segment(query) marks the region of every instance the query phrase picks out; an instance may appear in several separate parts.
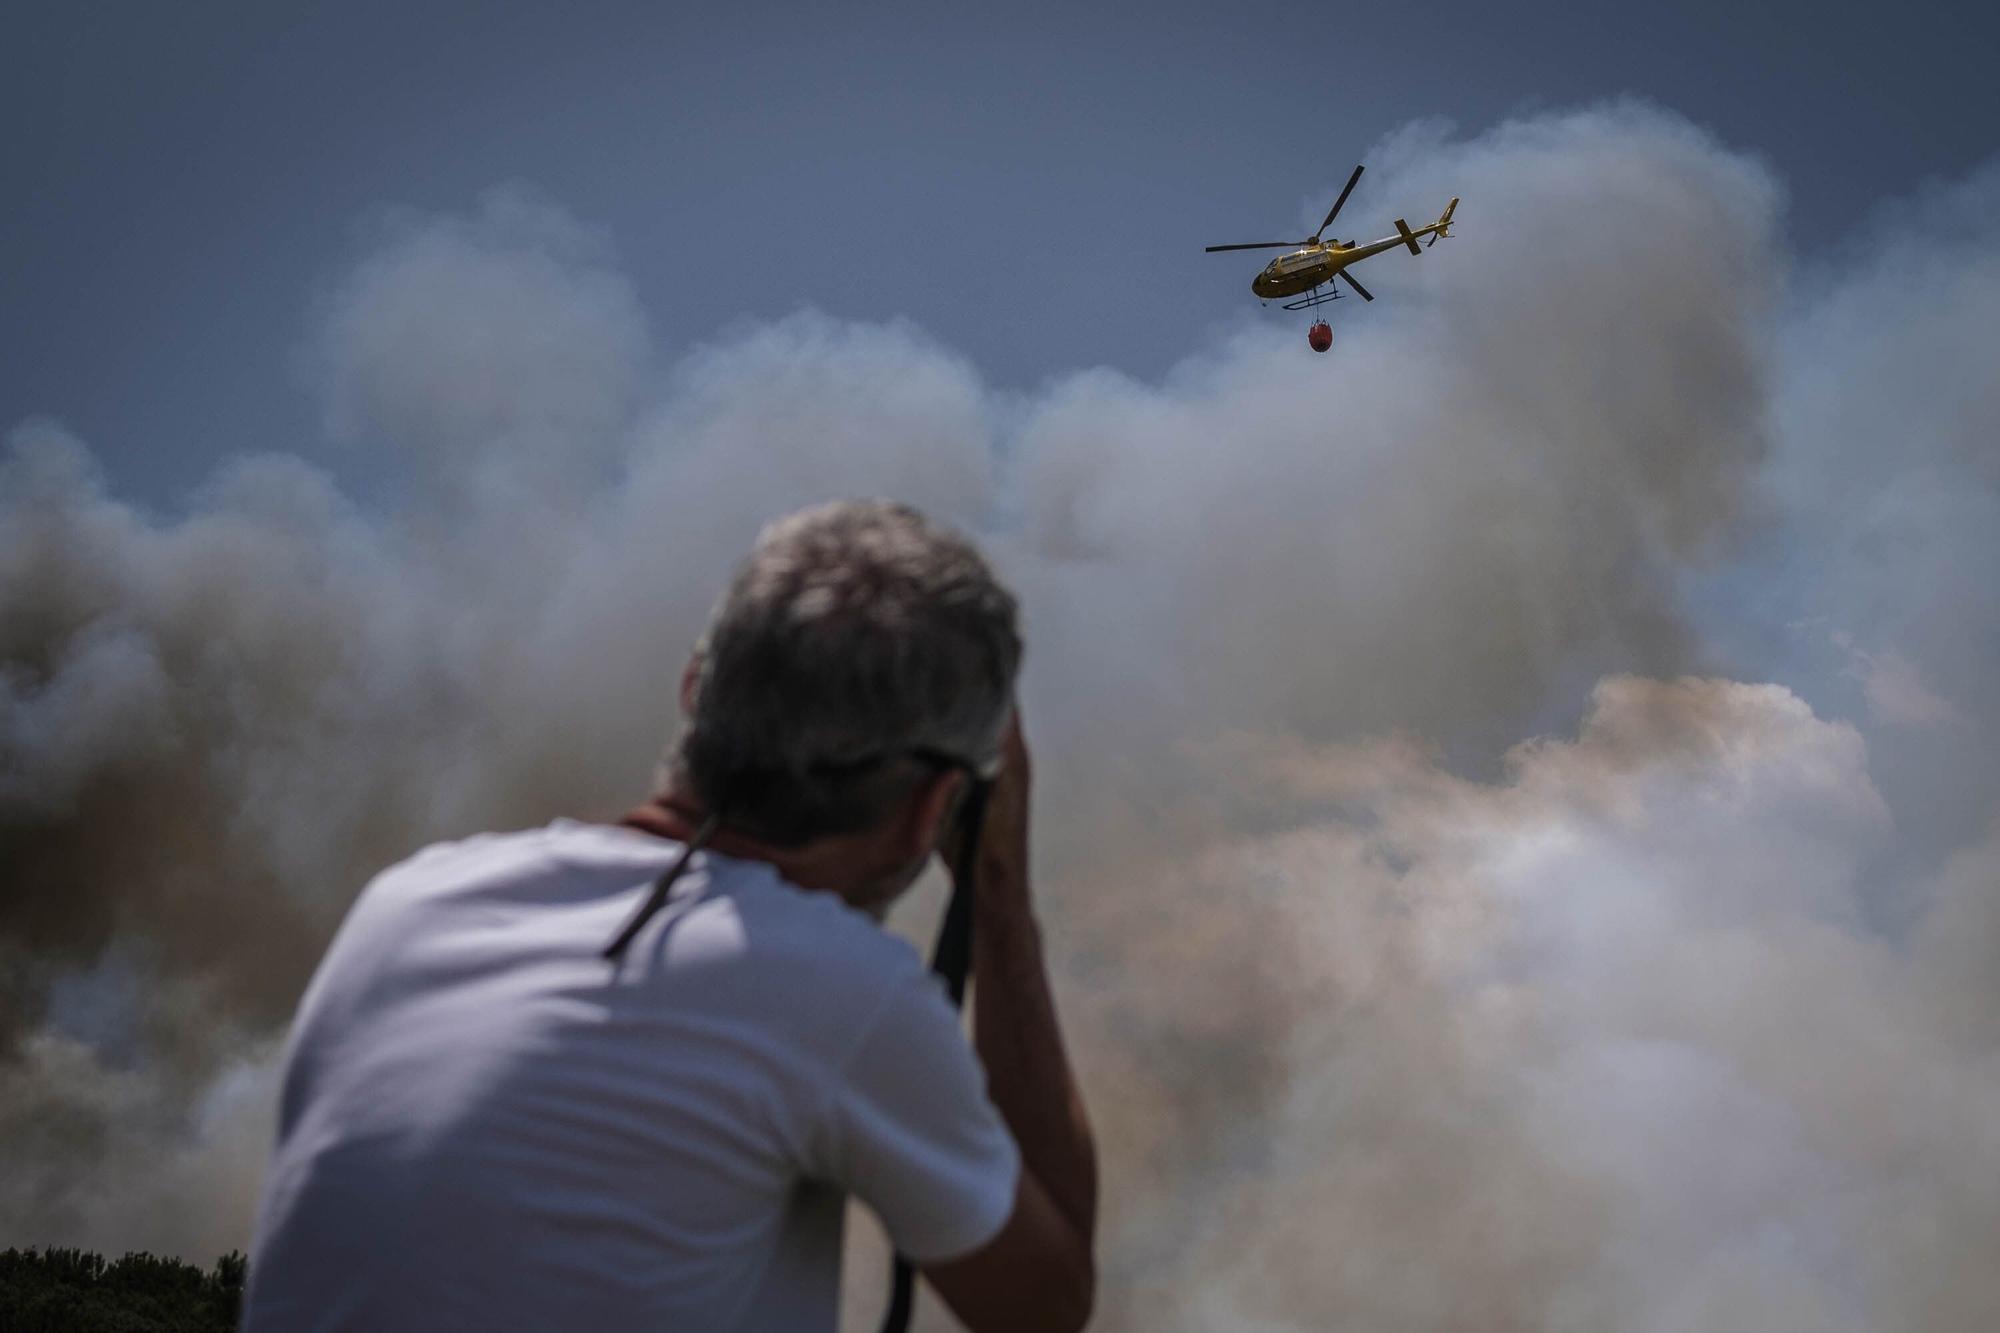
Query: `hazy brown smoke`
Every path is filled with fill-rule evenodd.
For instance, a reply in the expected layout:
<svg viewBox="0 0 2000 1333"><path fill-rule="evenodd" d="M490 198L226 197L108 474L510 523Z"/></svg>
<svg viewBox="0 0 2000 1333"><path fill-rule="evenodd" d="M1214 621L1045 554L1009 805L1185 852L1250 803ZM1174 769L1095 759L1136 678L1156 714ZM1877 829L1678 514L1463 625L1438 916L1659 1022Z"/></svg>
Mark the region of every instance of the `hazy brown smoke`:
<svg viewBox="0 0 2000 1333"><path fill-rule="evenodd" d="M1191 1270L1165 1286L1142 1270L1112 1327L1793 1328L1978 1327L2000 1306L2000 1280L1981 1256L2000 1217L1990 1123L2000 1095L1991 1012L2000 842L1968 849L1930 886L1932 921L1900 943L1865 927L1863 867L1892 830L1857 732L1817 718L1788 690L1719 680L1603 681L1577 740L1524 744L1495 786L1463 781L1407 742L1313 748L1293 742L1240 743L1212 757L1236 794L1288 812L1281 828L1132 866L1117 878L1145 883L1147 901L1099 884L1072 937L1172 982L1139 1012L1122 993L1086 1009L1093 1037L1125 1054L1093 1087L1108 1130L1144 1150L1135 1179L1174 1183L1140 1212L1142 1234ZM1238 1112L1245 1087L1269 1099L1250 1124Z"/></svg>
<svg viewBox="0 0 2000 1333"><path fill-rule="evenodd" d="M1938 243L1872 250L1841 267L1842 292L1785 297L1778 191L1761 169L1664 113L1622 106L1511 124L1466 142L1420 126L1377 149L1356 217L1422 216L1460 194L1460 235L1422 257L1383 256L1376 304L1340 320L1335 353L1315 359L1291 324L1257 320L1153 385L1098 370L1013 398L916 331L801 315L689 352L655 375L644 317L602 239L519 191L493 196L469 219L401 219L327 296L305 359L327 396L329 427L405 477L401 508L360 510L299 458L239 461L182 514L153 518L119 503L82 446L49 423L16 430L0 484L0 1240L203 1251L241 1241L260 1157L273 1042L343 905L373 869L437 835L612 811L645 785L682 653L723 576L763 518L829 494L892 493L980 533L1022 591L1030 627L1026 709L1040 758L1045 911L1107 1162L1103 1328L1975 1328L2000 1318L1987 1242L2000 1222L2000 781L1990 680L2000 655L1998 406L1965 333L2000 311L1992 174L1920 203Z"/></svg>

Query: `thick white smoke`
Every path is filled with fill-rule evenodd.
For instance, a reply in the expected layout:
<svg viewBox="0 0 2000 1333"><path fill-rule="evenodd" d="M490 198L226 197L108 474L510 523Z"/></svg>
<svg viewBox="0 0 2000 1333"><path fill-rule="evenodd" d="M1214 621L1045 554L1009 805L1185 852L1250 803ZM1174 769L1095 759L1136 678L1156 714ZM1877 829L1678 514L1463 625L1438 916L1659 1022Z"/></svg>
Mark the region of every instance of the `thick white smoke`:
<svg viewBox="0 0 2000 1333"><path fill-rule="evenodd" d="M1107 1162L1102 1327L1974 1328L2000 1317L1985 1241L2000 1222L2000 762L1996 764L2000 412L1972 335L2000 309L1993 172L1912 203L1913 239L1884 230L1788 284L1780 192L1764 170L1665 112L1628 104L1509 124L1467 141L1420 125L1378 148L1352 216L1422 220L1459 194L1459 235L1422 256L1373 260L1374 306L1338 312L1335 352L1316 359L1292 324L1256 320L1154 384L1087 370L1025 395L1001 394L921 331L804 315L734 331L657 369L643 313L605 240L521 190L496 194L467 219L397 219L322 299L304 360L344 449L370 450L403 499L361 506L298 456L239 460L168 518L120 503L83 445L48 423L14 431L0 483L0 1241L204 1251L242 1241L261 1153L272 1044L339 913L370 871L437 835L614 811L642 792L695 626L761 520L828 494L895 494L978 533L1022 593L1031 636L1025 703L1041 775L1040 871L1056 966Z"/></svg>
<svg viewBox="0 0 2000 1333"><path fill-rule="evenodd" d="M1495 785L1462 780L1406 741L1319 747L1284 741L1237 744L1212 757L1238 798L1284 813L1279 830L1225 839L1130 870L1149 890L1144 908L1098 885L1081 938L1173 981L1142 1014L1121 1002L1088 1011L1129 1053L1099 1103L1150 1156L1139 1178L1172 1180L1140 1230L1189 1271L1170 1285L1130 1272L1136 1298L1113 1328L1978 1328L2000 1309L2000 1282L1985 1256L2000 1217L2000 1070L1990 1021L2000 841L1967 848L1933 884L1925 925L1897 940L1867 926L1865 869L1893 828L1854 728L1820 719L1782 686L1611 678L1599 684L1578 738L1520 745ZM1244 1078L1270 1087L1264 1113L1245 1124L1235 1102ZM1190 1141L1186 1108L1207 1100L1214 1123Z"/></svg>

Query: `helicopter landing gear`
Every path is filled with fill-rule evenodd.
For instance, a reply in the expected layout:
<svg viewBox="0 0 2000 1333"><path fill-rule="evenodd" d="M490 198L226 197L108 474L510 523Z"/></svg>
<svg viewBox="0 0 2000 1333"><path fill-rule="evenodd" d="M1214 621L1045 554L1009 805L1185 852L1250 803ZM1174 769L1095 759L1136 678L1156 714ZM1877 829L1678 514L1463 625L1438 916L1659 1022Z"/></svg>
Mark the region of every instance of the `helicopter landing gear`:
<svg viewBox="0 0 2000 1333"><path fill-rule="evenodd" d="M1296 311L1308 309L1343 298L1339 286L1327 285L1323 291L1321 285L1315 285L1308 294L1297 300L1285 303L1281 308L1290 311Z"/></svg>

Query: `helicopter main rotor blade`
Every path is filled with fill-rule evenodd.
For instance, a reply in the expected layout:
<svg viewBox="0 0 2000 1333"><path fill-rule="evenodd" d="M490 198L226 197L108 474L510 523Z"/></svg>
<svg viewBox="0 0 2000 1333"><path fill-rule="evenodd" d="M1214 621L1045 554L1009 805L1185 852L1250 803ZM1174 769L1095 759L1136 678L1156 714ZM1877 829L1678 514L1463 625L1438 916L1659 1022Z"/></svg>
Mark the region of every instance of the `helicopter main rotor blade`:
<svg viewBox="0 0 2000 1333"><path fill-rule="evenodd" d="M1366 301L1373 301L1373 295L1345 270L1341 270L1337 275L1345 281Z"/></svg>
<svg viewBox="0 0 2000 1333"><path fill-rule="evenodd" d="M1251 243L1220 245L1205 247L1205 252L1235 251L1262 248L1284 248L1291 249L1302 248L1303 242L1265 242L1263 243Z"/></svg>
<svg viewBox="0 0 2000 1333"><path fill-rule="evenodd" d="M1314 234L1313 240L1317 241L1320 235L1334 219L1355 187L1363 171L1363 166L1358 165L1319 228Z"/></svg>

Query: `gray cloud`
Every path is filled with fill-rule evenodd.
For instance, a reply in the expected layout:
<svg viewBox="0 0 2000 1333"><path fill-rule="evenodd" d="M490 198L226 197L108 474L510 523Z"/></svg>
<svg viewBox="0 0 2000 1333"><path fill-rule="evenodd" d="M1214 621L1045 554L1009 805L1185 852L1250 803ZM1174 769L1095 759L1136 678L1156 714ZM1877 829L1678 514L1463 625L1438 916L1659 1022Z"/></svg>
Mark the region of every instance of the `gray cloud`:
<svg viewBox="0 0 2000 1333"><path fill-rule="evenodd" d="M979 533L1021 589L1031 625L1026 711L1039 749L1045 910L1107 1159L1104 1327L1979 1327L1997 1299L1976 1241L1994 1229L1994 832L2000 777L1964 738L1988 735L2000 613L1975 571L1992 568L1992 405L1969 371L1881 382L1873 368L1947 359L1985 297L1991 223L1961 223L1944 251L1893 242L1857 257L1849 277L1880 306L1787 295L1780 192L1763 170L1666 113L1628 104L1513 123L1465 141L1420 125L1375 151L1355 219L1463 198L1457 239L1371 262L1376 305L1339 314L1335 352L1316 359L1291 325L1250 324L1153 385L1088 370L1015 398L919 331L805 314L724 334L651 379L645 322L602 240L525 194L495 196L470 219L401 219L329 292L309 356L335 428L412 452L422 482L392 514L360 509L298 457L241 460L177 515L146 515L115 499L82 445L48 424L15 431L0 482L0 992L1 1241L198 1248L243 1235L274 1039L343 906L373 869L440 835L615 810L645 783L683 653L722 577L763 518L828 494L896 494ZM1741 649L1782 638L1714 629L1779 606L1826 642L1825 664L1788 686L1750 683L1801 659ZM1958 218L1990 182L1924 204Z"/></svg>
<svg viewBox="0 0 2000 1333"><path fill-rule="evenodd" d="M476 457L488 467L497 454L560 450L574 468L577 453L613 441L631 405L650 352L647 322L628 281L613 266L608 242L532 191L516 186L486 193L473 217L462 219L386 214L376 222L373 248L323 296L317 335L303 350L303 365L324 396L328 431L336 437L367 437L445 468L464 468Z"/></svg>

